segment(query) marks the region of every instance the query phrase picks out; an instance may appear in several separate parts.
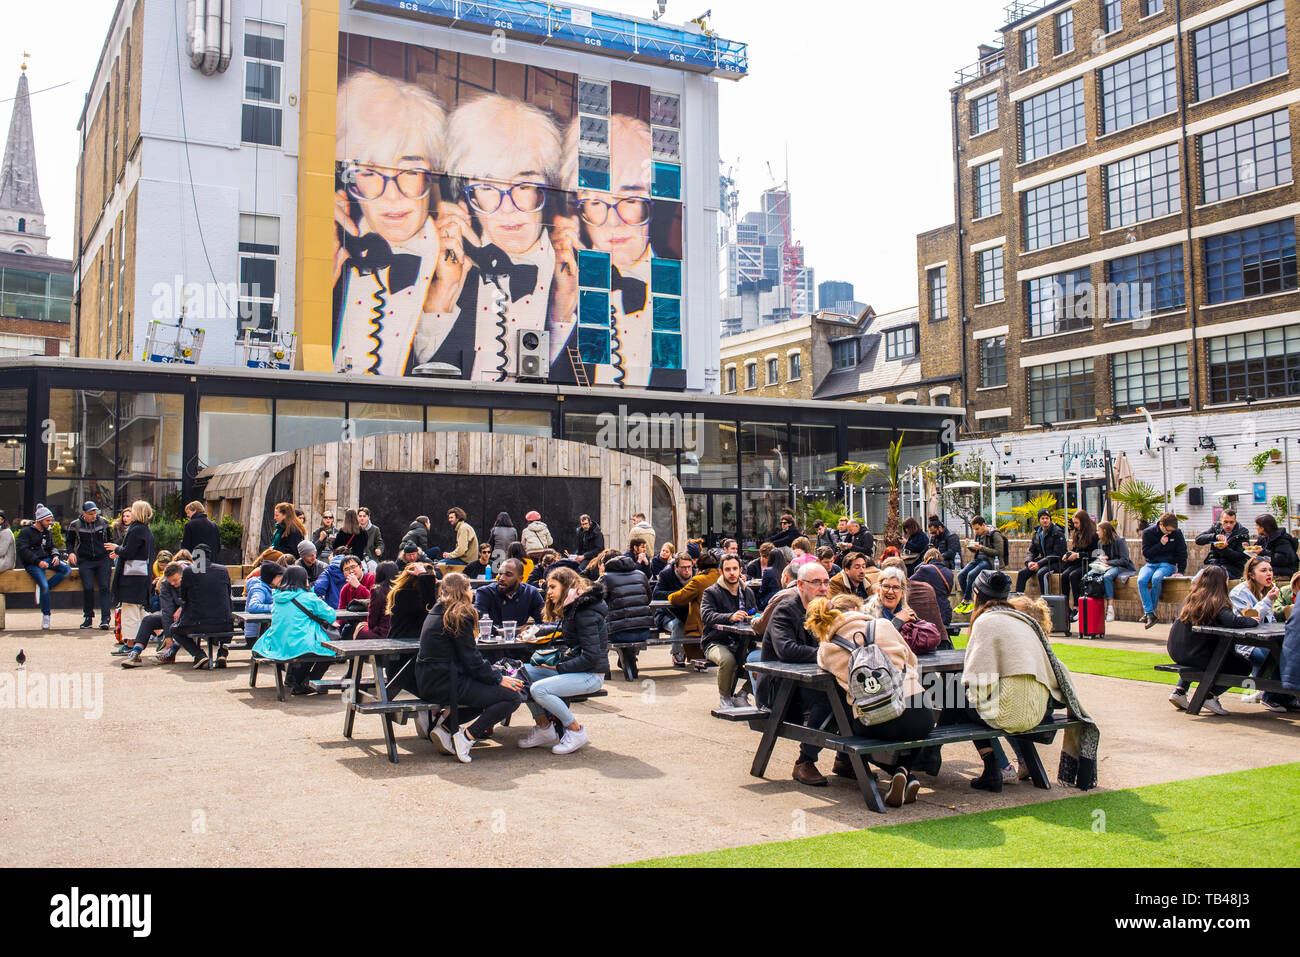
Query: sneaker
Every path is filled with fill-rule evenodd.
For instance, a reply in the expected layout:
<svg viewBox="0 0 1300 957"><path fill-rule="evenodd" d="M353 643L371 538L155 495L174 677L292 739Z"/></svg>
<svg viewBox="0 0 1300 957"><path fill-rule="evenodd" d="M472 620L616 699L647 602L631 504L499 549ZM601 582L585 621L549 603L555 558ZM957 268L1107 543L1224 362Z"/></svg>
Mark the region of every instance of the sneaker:
<svg viewBox="0 0 1300 957"><path fill-rule="evenodd" d="M1184 711L1188 710L1189 706L1189 700L1185 691L1176 690L1171 692L1168 698L1171 704L1179 710Z"/></svg>
<svg viewBox="0 0 1300 957"><path fill-rule="evenodd" d="M1256 704L1263 703L1263 691L1258 691L1254 692L1243 692L1240 697L1243 703L1252 704Z"/></svg>
<svg viewBox="0 0 1300 957"><path fill-rule="evenodd" d="M124 643L116 646L110 653L113 656L121 656L126 655L130 652L131 648Z"/></svg>
<svg viewBox="0 0 1300 957"><path fill-rule="evenodd" d="M1220 703L1217 698L1208 697L1202 706L1204 710L1216 715L1225 716L1230 714Z"/></svg>
<svg viewBox="0 0 1300 957"><path fill-rule="evenodd" d="M1001 769L1001 775L1004 782L1014 782L1018 780L1018 769L1009 763Z"/></svg>
<svg viewBox="0 0 1300 957"><path fill-rule="evenodd" d="M518 742L518 748L527 749L538 747L552 747L559 744L560 738L552 724L548 722L545 726L534 726L531 732Z"/></svg>
<svg viewBox="0 0 1300 957"><path fill-rule="evenodd" d="M161 663L171 663L175 658L179 645L174 645L169 648L164 649L155 655L155 660Z"/></svg>
<svg viewBox="0 0 1300 957"><path fill-rule="evenodd" d="M88 629L92 627L93 623L93 618L85 618L80 625L80 629Z"/></svg>
<svg viewBox="0 0 1300 957"><path fill-rule="evenodd" d="M51 615L42 615L42 622L41 626L42 630L49 630L51 627Z"/></svg>
<svg viewBox="0 0 1300 957"><path fill-rule="evenodd" d="M440 716L439 720L433 723L431 729L432 735L431 740L442 754L451 755L455 754L453 735L446 729Z"/></svg>
<svg viewBox="0 0 1300 957"><path fill-rule="evenodd" d="M728 710L733 708L736 706L733 698L728 696L720 696L718 700L718 710Z"/></svg>
<svg viewBox="0 0 1300 957"><path fill-rule="evenodd" d="M672 661L673 667L680 668L686 668L686 659L684 654L676 653L672 657Z"/></svg>
<svg viewBox="0 0 1300 957"><path fill-rule="evenodd" d="M561 755L571 753L580 749L588 744L588 737L584 727L576 731L566 729L558 744L551 748L553 754Z"/></svg>
<svg viewBox="0 0 1300 957"><path fill-rule="evenodd" d="M462 728L455 733L451 738L455 756L462 763L470 763L472 759L470 752L474 742L468 736L466 731Z"/></svg>
<svg viewBox="0 0 1300 957"><path fill-rule="evenodd" d="M424 739L430 739L432 724L429 711L420 711L415 714L415 724L418 734Z"/></svg>
<svg viewBox="0 0 1300 957"><path fill-rule="evenodd" d="M141 663L140 657L142 652L134 649L124 658L120 664L124 667L138 667Z"/></svg>
<svg viewBox="0 0 1300 957"><path fill-rule="evenodd" d="M209 670L210 664L206 657L195 658L193 666L193 670Z"/></svg>
<svg viewBox="0 0 1300 957"><path fill-rule="evenodd" d="M1261 701L1260 703L1269 711L1277 713L1287 713L1288 709L1286 705L1281 703L1270 701Z"/></svg>
<svg viewBox="0 0 1300 957"><path fill-rule="evenodd" d="M100 622L99 629L107 631L112 629L112 626L110 622L106 620Z"/></svg>
<svg viewBox="0 0 1300 957"><path fill-rule="evenodd" d="M1108 605L1105 619L1107 622L1111 622L1115 621L1115 614L1114 607Z"/></svg>
<svg viewBox="0 0 1300 957"><path fill-rule="evenodd" d="M901 771L894 773L890 783L889 790L883 799L886 806L896 808L902 806L907 786L907 775Z"/></svg>
<svg viewBox="0 0 1300 957"><path fill-rule="evenodd" d="M731 698L731 706L737 708L750 708L751 704L747 693L742 692L735 695Z"/></svg>
<svg viewBox="0 0 1300 957"><path fill-rule="evenodd" d="M918 794L920 789L920 782L913 778L908 780L904 793L903 804L906 805L915 803Z"/></svg>

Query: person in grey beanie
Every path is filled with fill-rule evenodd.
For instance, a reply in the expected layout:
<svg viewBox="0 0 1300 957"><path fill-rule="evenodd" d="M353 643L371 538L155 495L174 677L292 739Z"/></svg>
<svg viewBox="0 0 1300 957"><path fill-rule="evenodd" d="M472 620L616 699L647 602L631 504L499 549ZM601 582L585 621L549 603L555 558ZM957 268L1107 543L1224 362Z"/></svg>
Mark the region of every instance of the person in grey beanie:
<svg viewBox="0 0 1300 957"><path fill-rule="evenodd" d="M311 540L304 540L298 544L297 549L298 558L295 565L305 569L307 573L309 586L314 586L316 581L326 568L326 564L318 559L316 546Z"/></svg>
<svg viewBox="0 0 1300 957"><path fill-rule="evenodd" d="M63 559L53 540L51 529L54 521L52 512L43 505L38 504L32 524L22 529L16 538L16 545L19 561L35 581L42 615L42 630L48 630L51 626L51 611L50 592L70 574L72 569ZM47 580L46 570L52 570L53 576Z"/></svg>

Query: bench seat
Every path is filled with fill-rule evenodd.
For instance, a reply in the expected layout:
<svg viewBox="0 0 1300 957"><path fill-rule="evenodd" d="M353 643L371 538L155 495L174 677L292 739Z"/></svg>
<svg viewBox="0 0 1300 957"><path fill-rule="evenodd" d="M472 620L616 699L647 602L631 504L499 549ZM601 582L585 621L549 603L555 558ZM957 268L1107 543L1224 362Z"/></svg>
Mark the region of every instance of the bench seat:
<svg viewBox="0 0 1300 957"><path fill-rule="evenodd" d="M994 737L1020 737L970 722L934 728L927 738L907 741L889 741L856 736L830 738L826 746L842 753L862 755L879 752L904 751L949 744L967 742ZM1072 727L1083 726L1085 722L1055 715L1051 720L1023 734L1030 736L1055 732Z"/></svg>

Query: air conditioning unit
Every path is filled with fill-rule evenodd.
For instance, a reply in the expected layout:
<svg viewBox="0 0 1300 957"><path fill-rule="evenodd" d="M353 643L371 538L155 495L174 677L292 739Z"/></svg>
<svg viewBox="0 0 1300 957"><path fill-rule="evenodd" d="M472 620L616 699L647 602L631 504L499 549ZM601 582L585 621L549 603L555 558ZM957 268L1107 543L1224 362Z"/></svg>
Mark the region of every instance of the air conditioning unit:
<svg viewBox="0 0 1300 957"><path fill-rule="evenodd" d="M522 378L547 379L549 375L550 353L548 332L536 330L519 330L517 334L517 362L516 375Z"/></svg>

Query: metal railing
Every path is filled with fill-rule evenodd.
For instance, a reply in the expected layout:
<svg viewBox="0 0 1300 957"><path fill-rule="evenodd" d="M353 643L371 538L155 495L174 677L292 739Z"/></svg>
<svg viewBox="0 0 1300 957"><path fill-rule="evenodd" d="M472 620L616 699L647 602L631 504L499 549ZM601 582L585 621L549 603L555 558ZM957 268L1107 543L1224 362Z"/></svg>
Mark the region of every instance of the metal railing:
<svg viewBox="0 0 1300 957"><path fill-rule="evenodd" d="M1016 22L1053 4L1060 2L1060 0L1015 0L1004 7L1004 25L1008 25Z"/></svg>
<svg viewBox="0 0 1300 957"><path fill-rule="evenodd" d="M998 49L993 53L971 64L956 71L956 81L959 86L997 73L1004 69L1006 64L1006 57L1004 49Z"/></svg>

